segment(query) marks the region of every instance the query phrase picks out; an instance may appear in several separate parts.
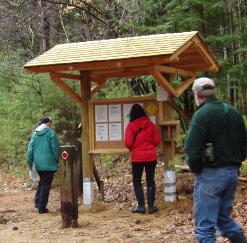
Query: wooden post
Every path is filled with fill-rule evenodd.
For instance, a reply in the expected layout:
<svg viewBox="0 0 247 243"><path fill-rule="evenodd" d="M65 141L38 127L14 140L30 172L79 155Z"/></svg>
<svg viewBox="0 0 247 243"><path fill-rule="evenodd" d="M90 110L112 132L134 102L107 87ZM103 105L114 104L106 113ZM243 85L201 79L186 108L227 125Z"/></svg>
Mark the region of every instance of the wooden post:
<svg viewBox="0 0 247 243"><path fill-rule="evenodd" d="M61 185L61 214L63 223L63 227L67 228L68 227L77 227L78 225L77 221L78 217L78 185L77 181L78 177L77 168L77 153L75 145L69 145L67 146L61 146L61 158L62 156L60 177Z"/></svg>
<svg viewBox="0 0 247 243"><path fill-rule="evenodd" d="M163 143L164 161L164 200L167 201L172 201L172 202L176 200L176 182L175 171L173 165L170 163L173 158L175 154L175 142L174 138L176 134L176 130L177 126L176 121L173 120L173 109L171 106L169 101L163 101L162 106L163 107L161 121L160 120L161 132L161 138ZM166 79L170 81L170 75L166 75Z"/></svg>
<svg viewBox="0 0 247 243"><path fill-rule="evenodd" d="M174 142L172 138L170 138L169 141L164 141L164 153L165 169L170 167L169 161L170 162L174 156L175 152L175 146ZM163 120L164 122L173 120L173 110L171 106L168 101L164 101L163 104ZM167 131L166 132L171 136L172 134L170 128L171 127L167 127ZM170 81L170 76L171 75L167 74L165 76L168 81Z"/></svg>
<svg viewBox="0 0 247 243"><path fill-rule="evenodd" d="M88 106L91 95L90 72L88 71L81 71L80 74L81 78L80 82L81 90L81 117L82 137L81 135L82 141L81 140L82 146L82 157L83 179L83 201L84 205L90 205L93 203L94 199L94 191L93 168L93 164L91 160L90 151L90 144L89 133L90 135L89 126L89 108Z"/></svg>

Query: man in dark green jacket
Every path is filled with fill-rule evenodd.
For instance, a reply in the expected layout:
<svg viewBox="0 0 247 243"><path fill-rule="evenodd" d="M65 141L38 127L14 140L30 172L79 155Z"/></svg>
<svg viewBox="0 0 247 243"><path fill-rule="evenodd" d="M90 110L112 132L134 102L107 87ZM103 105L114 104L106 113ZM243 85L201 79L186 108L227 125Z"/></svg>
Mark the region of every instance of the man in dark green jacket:
<svg viewBox="0 0 247 243"><path fill-rule="evenodd" d="M242 228L231 219L231 214L237 186L238 178L238 170L247 154L247 134L244 121L239 111L215 98L215 84L213 80L204 77L195 80L192 88L194 92L194 97L197 105L199 106L192 118L185 143L185 150L188 164L192 172L196 174L194 193L195 225L195 232L198 242L214 243L216 239L215 236L216 229L224 236L228 237L232 243L246 243L246 241Z"/></svg>
<svg viewBox="0 0 247 243"><path fill-rule="evenodd" d="M52 123L52 119L49 117L45 117L40 120L39 125L35 130L32 135L31 140L28 146L28 153L27 151L29 168L32 169L33 163L34 163L36 169L40 177L40 180L37 189L35 197L35 207L38 208L40 214L42 213L46 213L49 211L46 207L48 202L49 194L53 178L54 172L58 171L59 153L59 144L57 136L55 132L51 127Z"/></svg>

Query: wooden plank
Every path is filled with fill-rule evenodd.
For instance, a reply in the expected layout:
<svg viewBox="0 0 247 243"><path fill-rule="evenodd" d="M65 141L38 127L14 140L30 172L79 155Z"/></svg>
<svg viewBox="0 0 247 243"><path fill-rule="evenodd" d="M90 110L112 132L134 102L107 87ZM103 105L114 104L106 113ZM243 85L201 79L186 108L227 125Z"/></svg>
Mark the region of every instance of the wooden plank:
<svg viewBox="0 0 247 243"><path fill-rule="evenodd" d="M108 153L129 153L129 150L127 149L93 149L95 150L91 150L92 155L93 154Z"/></svg>
<svg viewBox="0 0 247 243"><path fill-rule="evenodd" d="M64 73L56 72L56 74L57 74L59 78L71 79L80 80L80 75L72 74L68 73Z"/></svg>
<svg viewBox="0 0 247 243"><path fill-rule="evenodd" d="M179 125L180 121L178 120L166 120L164 121L159 123L160 126L167 126L167 125L171 126L175 126Z"/></svg>
<svg viewBox="0 0 247 243"><path fill-rule="evenodd" d="M80 97L70 86L65 83L58 77L56 73L51 72L50 75L50 76L54 83L58 86L68 95L75 101L80 103L81 102L81 98Z"/></svg>
<svg viewBox="0 0 247 243"><path fill-rule="evenodd" d="M193 76L194 74L194 73L189 71L176 68L160 65L155 65L154 68L156 71L167 73L170 74L176 74L182 76Z"/></svg>
<svg viewBox="0 0 247 243"><path fill-rule="evenodd" d="M78 63L73 63L54 65L41 66L27 67L23 67L29 72L41 73L50 72L66 71L79 70L88 70L107 69L111 69L118 68L119 66L119 62L121 62L123 67L145 66L149 65L170 63L171 61L167 55L158 55L160 56L142 57L137 58L121 59L117 60L99 61L92 62Z"/></svg>
<svg viewBox="0 0 247 243"><path fill-rule="evenodd" d="M105 84L106 80L104 82L100 83L99 83L93 87L91 89L91 94L94 94L100 90Z"/></svg>
<svg viewBox="0 0 247 243"><path fill-rule="evenodd" d="M214 72L220 71L219 70L219 66L218 66L216 61L214 57L211 52L207 49L203 41L199 39L196 39L195 43L196 45L196 47L198 51L201 55L203 59L204 59L206 63L210 63L211 64L211 68L210 70Z"/></svg>
<svg viewBox="0 0 247 243"><path fill-rule="evenodd" d="M156 71L155 70L152 74L154 77L160 84L168 93L171 97L175 97L176 95L176 93L173 87L160 72Z"/></svg>
<svg viewBox="0 0 247 243"><path fill-rule="evenodd" d="M91 81L98 81L104 79L119 77L127 77L144 76L151 75L150 72L151 70L152 72L152 67L148 66L143 66L145 67L136 67L117 69L100 71L96 71L92 72Z"/></svg>
<svg viewBox="0 0 247 243"><path fill-rule="evenodd" d="M190 85L191 87L191 85L196 78L195 76L192 77L182 82L182 84L176 88L176 97L179 97Z"/></svg>
<svg viewBox="0 0 247 243"><path fill-rule="evenodd" d="M86 71L82 71L80 72L81 78L81 82L80 80L81 88L81 116L82 136L81 135L82 143L82 154L83 178L93 178L93 166L89 152L90 150L90 142L89 135L90 137L89 120L89 101L91 97L90 76L90 72Z"/></svg>
<svg viewBox="0 0 247 243"><path fill-rule="evenodd" d="M200 40L198 38L195 42L195 46L197 49L197 50L203 59L206 63L213 64L212 59L211 61L211 57L208 53L206 49L205 51Z"/></svg>
<svg viewBox="0 0 247 243"><path fill-rule="evenodd" d="M182 64L178 63L177 65L172 65L172 67L182 69L187 69L193 72L193 71L191 70L195 70L194 72L201 72L203 69L203 71L207 71L212 67L209 65L198 63L194 64L196 63L192 63Z"/></svg>
<svg viewBox="0 0 247 243"><path fill-rule="evenodd" d="M91 101L93 100L89 100L88 108L89 110L89 125L90 123L89 127L90 131L89 129L90 138L89 136L90 142L90 152L92 148L95 148L95 136L94 129L95 131L94 122L94 110L93 103Z"/></svg>
<svg viewBox="0 0 247 243"><path fill-rule="evenodd" d="M131 102L131 103L135 102L150 101L156 101L156 97L152 96L143 97L137 96L139 97L134 97L118 98L104 99L90 100L89 103L92 104L106 104L123 103L127 103Z"/></svg>

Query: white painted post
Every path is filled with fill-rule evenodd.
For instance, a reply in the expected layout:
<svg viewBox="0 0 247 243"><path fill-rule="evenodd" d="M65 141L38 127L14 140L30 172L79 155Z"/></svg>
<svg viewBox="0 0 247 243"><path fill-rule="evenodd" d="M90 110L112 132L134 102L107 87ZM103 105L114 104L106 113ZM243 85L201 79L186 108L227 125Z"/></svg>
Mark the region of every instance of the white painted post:
<svg viewBox="0 0 247 243"><path fill-rule="evenodd" d="M176 174L175 169L171 168L167 168L164 172L164 200L167 201L172 202L176 201Z"/></svg>

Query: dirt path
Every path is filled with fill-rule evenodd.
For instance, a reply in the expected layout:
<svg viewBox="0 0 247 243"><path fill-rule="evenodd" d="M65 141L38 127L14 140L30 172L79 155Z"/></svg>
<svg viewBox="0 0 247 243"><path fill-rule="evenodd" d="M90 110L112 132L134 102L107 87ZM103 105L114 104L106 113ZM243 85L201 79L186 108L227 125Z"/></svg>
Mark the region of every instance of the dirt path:
<svg viewBox="0 0 247 243"><path fill-rule="evenodd" d="M192 199L192 195L187 193L191 190L186 187L186 181L182 178L188 178L188 176L181 175L180 182L178 186L179 196L179 200L175 203L165 203L162 198L162 188L159 192L157 198L157 204L160 210L157 214L151 215L147 214L143 215L136 215L129 212L131 206L131 202L107 202L109 203L96 202L93 207L89 208L84 207L79 201L79 220L80 228L75 228L63 229L61 225L59 187L55 188L51 191L50 200L48 206L50 213L39 215L33 208L33 198L35 191L31 185L26 185L26 188L14 186L8 186L9 182L5 183L1 183L0 190L0 242L18 243L55 242L73 243L80 242L109 242L116 243L120 242L129 243L157 243L161 242L170 243L184 243L195 242L193 234ZM237 201L235 205L234 216L247 230L247 221L246 217L247 205L246 192L247 184L242 184L239 189ZM228 242L228 241L218 237L217 242ZM116 194L113 184L111 194Z"/></svg>

